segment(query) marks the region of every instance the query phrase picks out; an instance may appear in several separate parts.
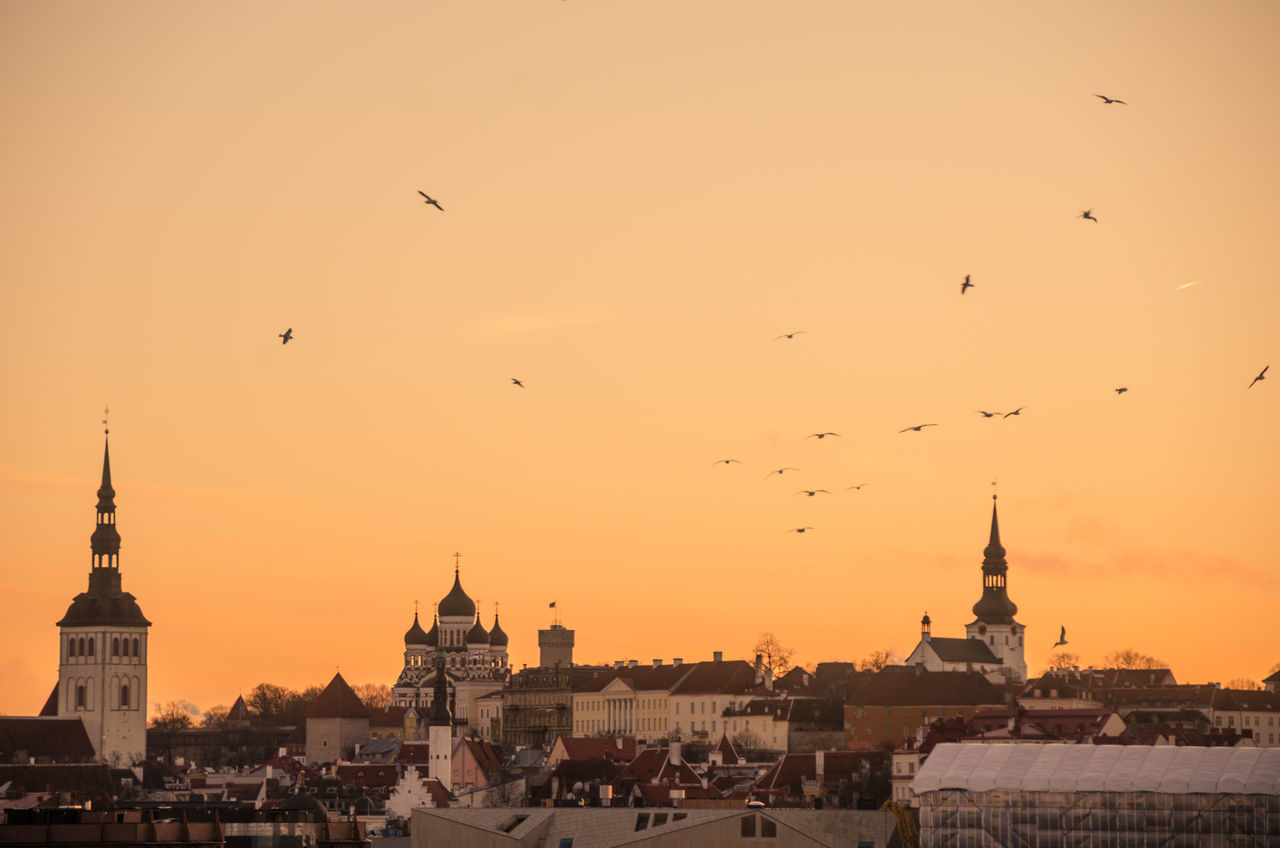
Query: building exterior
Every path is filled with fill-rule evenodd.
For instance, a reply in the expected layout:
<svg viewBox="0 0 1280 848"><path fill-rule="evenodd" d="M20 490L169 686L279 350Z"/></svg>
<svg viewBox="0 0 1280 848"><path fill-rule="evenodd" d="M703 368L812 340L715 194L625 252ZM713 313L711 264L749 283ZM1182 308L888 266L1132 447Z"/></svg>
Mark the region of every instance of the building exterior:
<svg viewBox="0 0 1280 848"><path fill-rule="evenodd" d="M954 671L973 670L989 675L994 680L1001 678L1013 683L1026 683L1027 669L1024 653L1025 627L1013 619L1018 607L1007 595L1007 571L1006 552L1000 541L997 511L994 502L989 541L984 551L982 595L973 608L975 619L967 625L965 639L931 637L931 622L926 612L923 619L921 640L906 660L907 665L921 664L929 671Z"/></svg>
<svg viewBox="0 0 1280 848"><path fill-rule="evenodd" d="M81 718L98 760L114 765L128 765L146 760L146 734L148 630L150 626L133 595L122 590L119 562L121 539L118 532L109 458L109 443L104 443L102 478L98 494L96 527L91 537L91 567L88 590L77 595L58 624L60 631L59 672L56 700L57 715Z"/></svg>
<svg viewBox="0 0 1280 848"><path fill-rule="evenodd" d="M445 671L446 658L443 649L437 649L436 673L433 680L434 688L434 696L429 715L429 732L428 740L430 756L428 777L437 780L448 790L452 791L452 768L453 718L449 709L449 701L446 688L448 683Z"/></svg>
<svg viewBox="0 0 1280 848"><path fill-rule="evenodd" d="M476 604L461 587L459 567L455 564L455 579L452 589L438 604L436 617L430 630L423 631L416 612L413 623L405 635L404 666L392 689L394 707L432 707L437 670L433 654L443 652L447 687L452 699L451 713L455 723L467 733L492 733L492 725L480 718L477 700L503 689L510 676L507 634L500 627L497 612L492 629L488 630L481 624Z"/></svg>
<svg viewBox="0 0 1280 848"><path fill-rule="evenodd" d="M846 747L852 749L868 746L897 745L917 735L917 729L941 718L960 718L968 722L981 709L1001 708L1005 706L1005 692L976 671L927 671L921 666L891 667L881 671L856 691L845 708Z"/></svg>
<svg viewBox="0 0 1280 848"><path fill-rule="evenodd" d="M306 732L306 760L322 764L344 759L349 760L354 756L356 746L366 744L370 738L370 712L339 673L335 676L307 710L305 718Z"/></svg>
<svg viewBox="0 0 1280 848"><path fill-rule="evenodd" d="M557 667L568 668L573 665L573 651L575 636L575 632L562 626L557 622L546 629L539 630L540 668L553 668Z"/></svg>

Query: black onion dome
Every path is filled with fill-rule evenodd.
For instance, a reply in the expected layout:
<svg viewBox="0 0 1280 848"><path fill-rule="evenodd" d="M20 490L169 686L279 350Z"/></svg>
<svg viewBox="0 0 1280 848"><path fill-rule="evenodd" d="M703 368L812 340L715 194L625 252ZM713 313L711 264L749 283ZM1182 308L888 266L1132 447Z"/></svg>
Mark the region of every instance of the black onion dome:
<svg viewBox="0 0 1280 848"><path fill-rule="evenodd" d="M508 638L504 631L500 628L497 615L495 612L495 623L492 629L489 633L489 642L491 646L505 648L508 644Z"/></svg>
<svg viewBox="0 0 1280 848"><path fill-rule="evenodd" d="M479 616L477 613L475 622L471 629L466 633L465 640L468 645L486 645L490 644L490 637L488 632L480 622Z"/></svg>
<svg viewBox="0 0 1280 848"><path fill-rule="evenodd" d="M433 626L426 634L426 639L425 644L430 647L437 647L439 643L439 631L438 620L433 619Z"/></svg>
<svg viewBox="0 0 1280 848"><path fill-rule="evenodd" d="M406 633L404 639L406 646L423 646L429 644L428 635L420 626L417 612L415 612L415 618L412 626Z"/></svg>
<svg viewBox="0 0 1280 848"><path fill-rule="evenodd" d="M469 618L476 615L476 607L474 602L463 590L460 584L460 579L457 569L455 569L455 581L453 587L449 593L440 603L438 607L438 614L442 617L464 617Z"/></svg>

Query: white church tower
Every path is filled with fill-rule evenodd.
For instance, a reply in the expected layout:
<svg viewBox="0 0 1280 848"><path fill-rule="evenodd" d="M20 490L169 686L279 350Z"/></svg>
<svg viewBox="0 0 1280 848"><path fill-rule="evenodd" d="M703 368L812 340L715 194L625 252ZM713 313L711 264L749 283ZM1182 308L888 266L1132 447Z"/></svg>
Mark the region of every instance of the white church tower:
<svg viewBox="0 0 1280 848"><path fill-rule="evenodd" d="M96 528L91 537L92 562L87 591L76 596L60 622L60 658L57 696L58 716L80 716L99 760L112 765L128 766L145 760L146 736L148 629L151 624L143 615L133 595L122 591L118 557L121 540L116 527L114 496L111 480L108 443L104 448L102 480L98 493Z"/></svg>
<svg viewBox="0 0 1280 848"><path fill-rule="evenodd" d="M449 701L444 651L440 649L437 654L434 695L429 715L428 748L429 758L429 777L439 780L448 791L452 792L453 717L449 707Z"/></svg>
<svg viewBox="0 0 1280 848"><path fill-rule="evenodd" d="M1004 549L1000 541L996 507L993 501L992 521L988 546L984 549L983 574L983 594L973 608L976 619L966 626L966 638L982 641L999 660L1013 682L1026 683L1027 669L1024 653L1025 628L1013 618L1018 608L1007 595L1007 564Z"/></svg>

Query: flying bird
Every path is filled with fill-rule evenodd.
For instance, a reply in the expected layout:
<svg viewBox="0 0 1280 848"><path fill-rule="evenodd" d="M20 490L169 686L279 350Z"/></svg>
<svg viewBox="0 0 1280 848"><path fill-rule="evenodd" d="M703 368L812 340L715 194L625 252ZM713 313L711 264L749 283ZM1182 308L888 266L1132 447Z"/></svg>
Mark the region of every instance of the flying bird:
<svg viewBox="0 0 1280 848"><path fill-rule="evenodd" d="M1252 388L1253 384L1257 382L1265 379L1265 375L1270 365L1264 367L1257 377L1251 382L1248 388Z"/></svg>
<svg viewBox="0 0 1280 848"><path fill-rule="evenodd" d="M852 490L859 490L867 484L863 483L848 487L845 491Z"/></svg>
<svg viewBox="0 0 1280 848"><path fill-rule="evenodd" d="M1099 221L1092 214L1092 208L1082 211L1079 217L1086 220L1090 220L1096 223Z"/></svg>
<svg viewBox="0 0 1280 848"><path fill-rule="evenodd" d="M1119 395L1124 393L1128 391L1127 387L1119 387L1113 390Z"/></svg>
<svg viewBox="0 0 1280 848"><path fill-rule="evenodd" d="M970 275L967 274L964 279L961 289L961 294L964 295L967 289L975 286L970 281Z"/></svg>
<svg viewBox="0 0 1280 848"><path fill-rule="evenodd" d="M516 378L511 378L511 381L515 386L523 388L524 386L523 382Z"/></svg>
<svg viewBox="0 0 1280 848"><path fill-rule="evenodd" d="M730 458L728 459L722 459L714 461L712 465L718 464L722 464L737 463L741 464L740 460Z"/></svg>
<svg viewBox="0 0 1280 848"><path fill-rule="evenodd" d="M833 432L827 431L829 432L814 433L804 438L811 438L815 437L819 439L823 439L827 436L835 436L839 437L841 434Z"/></svg>
<svg viewBox="0 0 1280 848"><path fill-rule="evenodd" d="M908 431L915 431L920 432L924 427L933 426L937 426L936 422L931 424L925 424L909 427L899 431L899 433L904 433Z"/></svg>
<svg viewBox="0 0 1280 848"><path fill-rule="evenodd" d="M990 412L982 410L975 411L981 414L985 418L991 418L1002 414L997 412Z"/></svg>
<svg viewBox="0 0 1280 848"><path fill-rule="evenodd" d="M1100 94L1096 94L1093 96L1100 98L1104 101L1104 105L1116 103L1124 105L1128 105L1125 101L1117 99L1112 99Z"/></svg>
<svg viewBox="0 0 1280 848"><path fill-rule="evenodd" d="M801 490L795 493L798 494L804 494L811 497L815 496L818 493L826 493L830 494L829 490L820 489L818 490Z"/></svg>
<svg viewBox="0 0 1280 848"><path fill-rule="evenodd" d="M278 334L278 337L282 338L282 344L287 344L292 338L292 329L288 328L284 334Z"/></svg>
<svg viewBox="0 0 1280 848"><path fill-rule="evenodd" d="M810 525L805 527L795 528L786 532L804 533L809 530L816 529Z"/></svg>
<svg viewBox="0 0 1280 848"><path fill-rule="evenodd" d="M424 192L419 189L418 193L425 198L425 203L434 206L439 210L444 212L443 208L439 203L439 202L432 198Z"/></svg>
<svg viewBox="0 0 1280 848"><path fill-rule="evenodd" d="M772 471L765 475L766 480L767 477L776 474L780 475L789 470L801 470L801 469L789 467L785 467Z"/></svg>
<svg viewBox="0 0 1280 848"><path fill-rule="evenodd" d="M784 334L777 337L773 340L792 339L796 335L805 333L807 331L795 331L790 333Z"/></svg>
<svg viewBox="0 0 1280 848"><path fill-rule="evenodd" d="M1060 634L1059 639L1052 647L1055 648L1059 646L1068 644L1068 643L1065 637L1065 626L1062 626Z"/></svg>
<svg viewBox="0 0 1280 848"><path fill-rule="evenodd" d="M1020 412L1026 407L1020 407L1009 413L1007 413L1002 417L1008 417L1016 415L1020 415Z"/></svg>

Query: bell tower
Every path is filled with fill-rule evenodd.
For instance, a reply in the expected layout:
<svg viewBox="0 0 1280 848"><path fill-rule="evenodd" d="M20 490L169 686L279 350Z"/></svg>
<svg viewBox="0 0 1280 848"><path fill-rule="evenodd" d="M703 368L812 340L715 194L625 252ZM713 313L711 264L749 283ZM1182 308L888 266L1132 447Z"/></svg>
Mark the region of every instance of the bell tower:
<svg viewBox="0 0 1280 848"><path fill-rule="evenodd" d="M983 641L1008 671L1013 682L1027 682L1027 669L1024 654L1025 627L1013 619L1018 607L1007 595L1007 576L1008 566L1005 557L1006 552L1000 541L997 511L994 497L989 543L984 551L982 596L972 609L976 617L966 628L966 638Z"/></svg>

